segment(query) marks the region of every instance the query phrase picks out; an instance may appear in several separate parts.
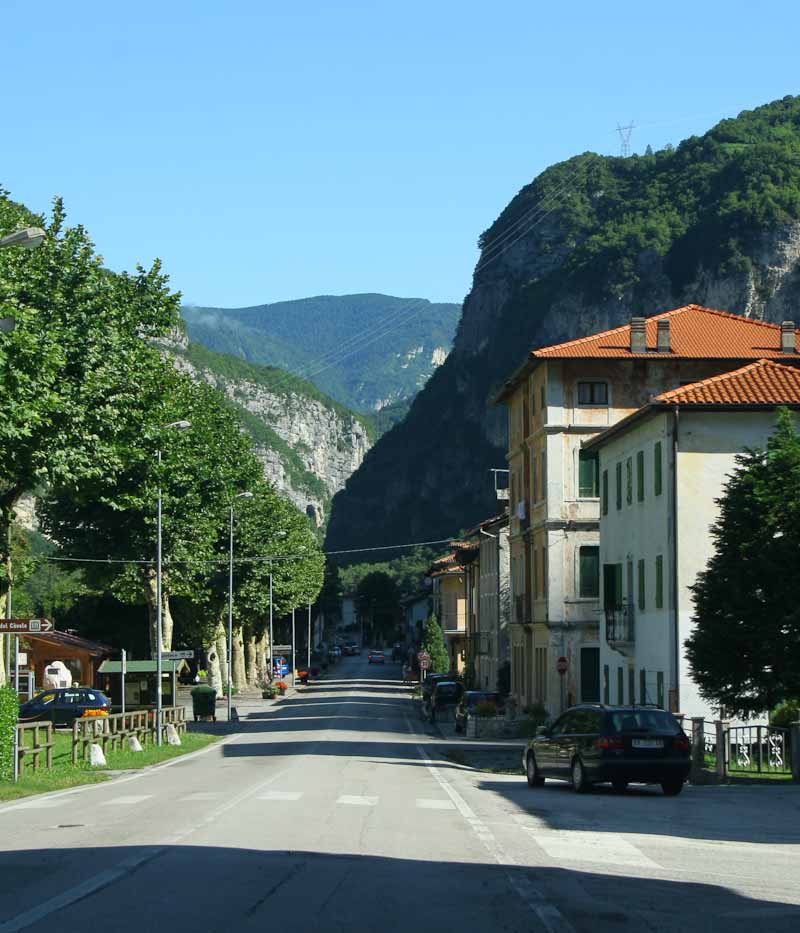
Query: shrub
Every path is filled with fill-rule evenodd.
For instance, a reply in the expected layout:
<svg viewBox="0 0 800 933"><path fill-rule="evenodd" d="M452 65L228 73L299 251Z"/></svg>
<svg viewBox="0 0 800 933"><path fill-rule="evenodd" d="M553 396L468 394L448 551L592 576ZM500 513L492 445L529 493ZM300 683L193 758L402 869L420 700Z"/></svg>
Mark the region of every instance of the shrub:
<svg viewBox="0 0 800 933"><path fill-rule="evenodd" d="M14 733L18 719L19 705L19 699L13 688L9 686L0 687L0 780L12 780L14 768L13 758L14 754Z"/></svg>
<svg viewBox="0 0 800 933"><path fill-rule="evenodd" d="M794 723L800 720L800 700L797 699L793 700L787 700L779 704L775 707L770 715L769 721L771 726L784 728L788 728Z"/></svg>
<svg viewBox="0 0 800 933"><path fill-rule="evenodd" d="M474 709L474 716L481 718L494 718L497 714L497 709L494 703L486 701L488 702L483 702L477 703Z"/></svg>
<svg viewBox="0 0 800 933"><path fill-rule="evenodd" d="M523 708L523 712L533 725L537 727L544 724L548 720L549 716L545 707L540 703L534 703Z"/></svg>

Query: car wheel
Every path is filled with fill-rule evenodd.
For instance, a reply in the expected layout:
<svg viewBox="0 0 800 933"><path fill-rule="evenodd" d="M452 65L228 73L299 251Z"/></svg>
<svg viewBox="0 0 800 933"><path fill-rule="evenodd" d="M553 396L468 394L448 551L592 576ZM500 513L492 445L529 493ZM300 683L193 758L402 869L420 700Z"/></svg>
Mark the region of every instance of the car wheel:
<svg viewBox="0 0 800 933"><path fill-rule="evenodd" d="M572 782L574 790L579 794L586 793L590 788L590 784L586 777L585 769L580 758L576 758L572 763L571 774Z"/></svg>
<svg viewBox="0 0 800 933"><path fill-rule="evenodd" d="M676 796L680 794L683 788L683 781L676 780L674 781L666 781L661 783L663 793L667 796Z"/></svg>
<svg viewBox="0 0 800 933"><path fill-rule="evenodd" d="M545 779L539 773L533 753L529 752L526 759L526 776L529 787L540 787L544 785Z"/></svg>
<svg viewBox="0 0 800 933"><path fill-rule="evenodd" d="M628 785L628 781L613 781L612 786L614 793L619 794L623 794L626 790Z"/></svg>

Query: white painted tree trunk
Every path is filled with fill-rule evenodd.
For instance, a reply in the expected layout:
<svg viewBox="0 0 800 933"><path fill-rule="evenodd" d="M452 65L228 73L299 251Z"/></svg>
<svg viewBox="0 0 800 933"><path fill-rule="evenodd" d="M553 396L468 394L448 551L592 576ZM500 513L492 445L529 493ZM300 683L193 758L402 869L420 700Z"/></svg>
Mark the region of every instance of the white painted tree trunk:
<svg viewBox="0 0 800 933"><path fill-rule="evenodd" d="M157 630L158 623L156 606L157 592L157 578L154 570L149 570L145 582L144 591L148 609L150 636L150 648L151 658L156 658ZM169 604L169 599L165 584L165 578L162 574L162 651L169 651L172 647L172 638L174 625Z"/></svg>
<svg viewBox="0 0 800 933"><path fill-rule="evenodd" d="M227 644L226 629L224 623L220 621L216 637L216 645L220 670L221 684L226 686L228 679Z"/></svg>
<svg viewBox="0 0 800 933"><path fill-rule="evenodd" d="M234 687L240 691L246 688L247 684L243 637L242 626L233 628L233 646L232 653L233 669L232 678Z"/></svg>
<svg viewBox="0 0 800 933"><path fill-rule="evenodd" d="M223 685L224 682L222 674L221 660L219 655L219 651L217 633L215 633L210 644L207 649L207 666L208 684L217 691L218 696L222 695Z"/></svg>

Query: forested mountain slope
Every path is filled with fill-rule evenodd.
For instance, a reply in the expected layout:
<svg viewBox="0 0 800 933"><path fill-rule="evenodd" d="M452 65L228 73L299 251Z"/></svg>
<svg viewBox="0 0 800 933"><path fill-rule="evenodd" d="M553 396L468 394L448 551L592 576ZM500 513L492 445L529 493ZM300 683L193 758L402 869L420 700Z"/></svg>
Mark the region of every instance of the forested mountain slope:
<svg viewBox="0 0 800 933"><path fill-rule="evenodd" d="M452 303L432 303L424 299L407 299L375 294L321 296L239 309L184 307L183 312L190 339L219 352L235 355L251 362L275 366L301 374L338 401L361 412L377 411L396 402L413 398L450 351L461 307Z"/></svg>
<svg viewBox="0 0 800 933"><path fill-rule="evenodd" d="M520 364L530 349L624 324L633 314L650 315L691 301L770 321L800 318L800 98L788 97L718 124L704 135L652 154L622 158L585 153L549 168L519 192L480 239L481 253L451 353L415 400L405 420L381 438L334 501L326 545L335 549L423 540L447 536L493 513L496 508L488 469L505 466L506 438L505 410L490 408L489 399L504 377Z"/></svg>

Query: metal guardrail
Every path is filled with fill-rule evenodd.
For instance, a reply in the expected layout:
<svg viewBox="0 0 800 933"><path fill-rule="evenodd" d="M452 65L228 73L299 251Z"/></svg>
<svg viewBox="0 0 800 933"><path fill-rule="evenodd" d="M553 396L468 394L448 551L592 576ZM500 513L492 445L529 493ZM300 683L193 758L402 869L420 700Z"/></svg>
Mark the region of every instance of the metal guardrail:
<svg viewBox="0 0 800 933"><path fill-rule="evenodd" d="M37 771L41 763L40 758L43 752L45 756L45 767L48 769L52 768L54 739L53 738L53 725L49 721L17 724L17 741L18 773L20 777L24 774L27 756L31 757L33 771ZM33 733L33 745L26 745L26 735ZM45 732L45 741L41 741L40 730Z"/></svg>

